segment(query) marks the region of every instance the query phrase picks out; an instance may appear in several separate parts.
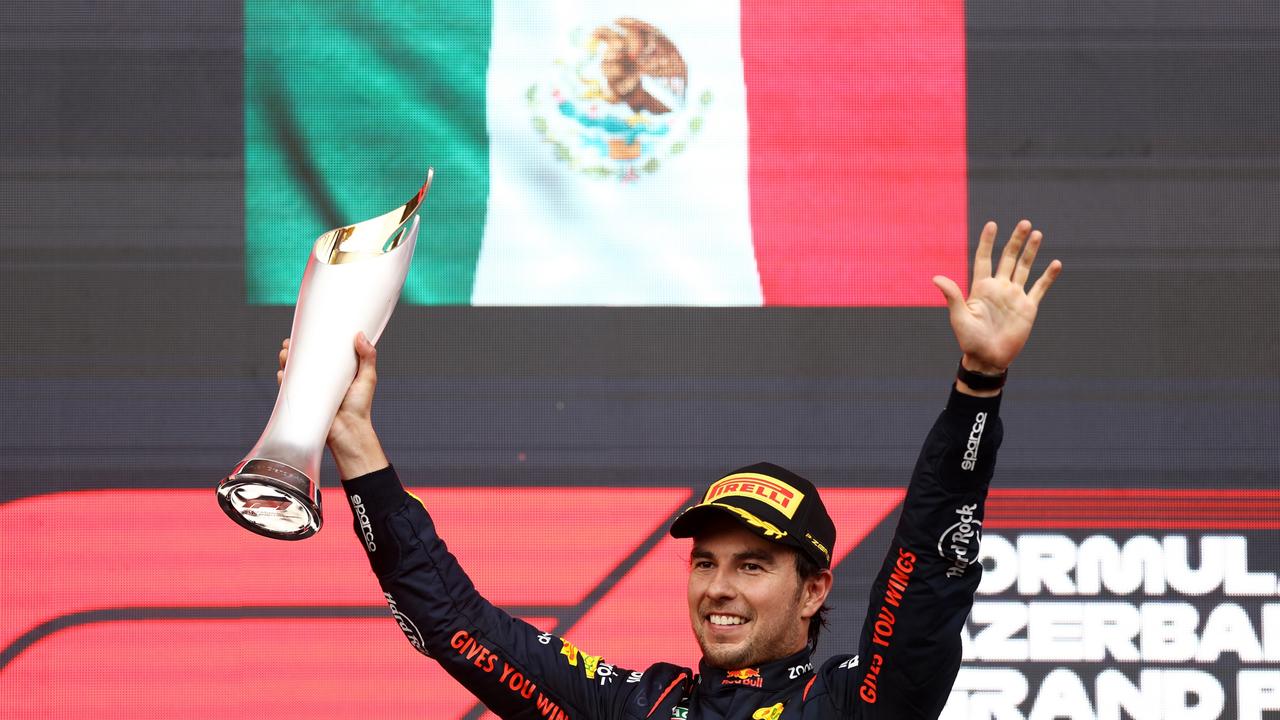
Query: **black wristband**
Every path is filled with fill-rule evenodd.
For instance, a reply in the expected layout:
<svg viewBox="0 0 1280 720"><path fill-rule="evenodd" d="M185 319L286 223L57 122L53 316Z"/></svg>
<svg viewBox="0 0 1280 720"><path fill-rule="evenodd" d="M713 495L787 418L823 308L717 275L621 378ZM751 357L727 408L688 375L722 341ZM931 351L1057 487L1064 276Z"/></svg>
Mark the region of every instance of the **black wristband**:
<svg viewBox="0 0 1280 720"><path fill-rule="evenodd" d="M961 360L957 372L957 379L965 383L969 388L979 391L986 391L1000 389L1005 385L1008 373L1007 369L997 375L986 374L972 371L965 368Z"/></svg>

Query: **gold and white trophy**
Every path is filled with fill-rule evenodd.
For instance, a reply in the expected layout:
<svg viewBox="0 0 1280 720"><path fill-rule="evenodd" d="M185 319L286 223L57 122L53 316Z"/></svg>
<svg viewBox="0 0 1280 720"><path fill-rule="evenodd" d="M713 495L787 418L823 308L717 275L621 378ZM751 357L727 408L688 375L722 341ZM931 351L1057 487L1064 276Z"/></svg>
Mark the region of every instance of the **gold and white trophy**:
<svg viewBox="0 0 1280 720"><path fill-rule="evenodd" d="M329 428L356 372L357 362L352 343L361 330L374 344L391 317L409 269L419 230L418 210L430 186L432 170L418 193L404 205L376 218L328 231L317 239L305 270L294 315L286 366L273 411L259 442L217 487L218 503L232 520L258 534L282 540L300 540L318 532L323 522L319 478L320 462Z"/></svg>

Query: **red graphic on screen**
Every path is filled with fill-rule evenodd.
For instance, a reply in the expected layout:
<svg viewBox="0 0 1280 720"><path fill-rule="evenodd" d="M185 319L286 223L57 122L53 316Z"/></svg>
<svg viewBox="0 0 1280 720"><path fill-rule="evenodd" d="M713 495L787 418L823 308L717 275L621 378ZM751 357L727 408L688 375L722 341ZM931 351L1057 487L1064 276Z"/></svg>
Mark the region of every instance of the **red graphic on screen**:
<svg viewBox="0 0 1280 720"><path fill-rule="evenodd" d="M252 535L229 521L217 507L209 490L119 490L66 493L28 498L0 506L0 531L3 536L0 638L0 717L288 717L329 718L406 716L459 717L475 706L475 699L409 645L391 617L352 527L351 513L340 490L325 490L326 529L304 542L284 543ZM692 499L688 488L429 488L416 493L428 501L438 527L483 594L500 606L567 608L580 604L610 573ZM531 618L542 629L560 631L552 618ZM313 617L356 611L370 617ZM501 523L494 519L493 508L503 508ZM136 522L145 508L146 525Z"/></svg>
<svg viewBox="0 0 1280 720"><path fill-rule="evenodd" d="M741 11L742 48L750 118L749 161L752 228L766 305L867 306L929 306L945 304L929 278L941 273L961 282L967 277L967 211L964 4L958 0L913 0L895 3L851 3L828 0L803 3L745 2Z"/></svg>
<svg viewBox="0 0 1280 720"><path fill-rule="evenodd" d="M225 519L207 491L137 491L126 489L33 497L0 506L4 614L0 618L4 665L0 672L0 717L243 717L270 710L271 716L346 717L355 715L460 717L476 710L475 700L437 666L414 652L388 614L357 538L351 537L349 509L338 492L328 491L328 529L303 543L284 543L254 536ZM446 539L486 596L503 606L555 610L581 606L629 556L640 559L570 626L558 626L552 615L527 614L531 622L621 666L642 667L659 660L694 664L698 655L684 607L687 544L659 532L693 497L690 488L432 488L420 490ZM994 489L987 507L986 528L1280 530L1280 491L1237 489ZM837 566L902 501L902 488L832 488L822 493L841 533L834 552ZM138 506L149 510L146 530L136 523ZM498 524L492 507L504 507Z"/></svg>
<svg viewBox="0 0 1280 720"><path fill-rule="evenodd" d="M1280 530L1280 491L1239 489L1178 489L1089 488L1085 489L992 489L985 519L985 530L998 530L1004 528L1039 529L1261 530Z"/></svg>
<svg viewBox="0 0 1280 720"><path fill-rule="evenodd" d="M475 698L434 663L415 652L388 618L302 618L121 621L75 626L49 636L19 656L0 674L0 716L11 718L53 717L134 720L142 718L389 718L412 717L460 718L475 705ZM554 630L553 619L524 618L541 629Z"/></svg>
<svg viewBox="0 0 1280 720"><path fill-rule="evenodd" d="M477 708L474 698L408 644L387 611L358 540L352 536L350 511L339 491L326 490L327 529L302 543L280 543L245 532L222 516L208 491L115 490L66 493L29 498L0 506L4 578L23 578L1 589L0 647L6 652L0 677L0 715L109 718L232 717L256 716L325 718L406 716L461 717ZM663 537L570 628L560 628L554 618L534 616L526 619L616 663L640 668L658 660L693 662L696 656L683 603L688 544L662 535L663 526L693 500L688 488L434 488L421 490L444 537L483 593L500 606L577 608L618 567L656 537ZM838 562L902 500L902 489L834 489L824 495L842 534L834 553ZM642 608L646 633L617 633L617 627L634 625ZM142 506L150 519L145 531L134 522ZM500 524L489 509L503 507Z"/></svg>
<svg viewBox="0 0 1280 720"><path fill-rule="evenodd" d="M4 664L0 671L0 717L138 718L271 716L325 718L406 716L460 717L476 710L475 699L411 647L388 614L357 538L352 537L350 512L338 491L327 491L328 529L303 543L280 543L249 534L223 517L208 491L117 490L76 492L28 498L0 506L3 540L0 633ZM549 614L527 613L529 621L623 667L642 667L659 660L692 665L698 659L683 601L689 542L668 538L661 529L693 499L688 488L434 488L421 490L442 533L484 594L501 606L546 608ZM993 489L986 513L986 529L1036 528L1280 529L1280 490L1109 489ZM834 554L836 566L900 505L904 490L827 489L823 497L840 531ZM568 627L559 627L553 613L580 606L630 557L636 562ZM138 507L147 507L151 520L144 531L135 523ZM617 628L639 626L644 633L618 633ZM493 507L503 507L501 524L495 524Z"/></svg>

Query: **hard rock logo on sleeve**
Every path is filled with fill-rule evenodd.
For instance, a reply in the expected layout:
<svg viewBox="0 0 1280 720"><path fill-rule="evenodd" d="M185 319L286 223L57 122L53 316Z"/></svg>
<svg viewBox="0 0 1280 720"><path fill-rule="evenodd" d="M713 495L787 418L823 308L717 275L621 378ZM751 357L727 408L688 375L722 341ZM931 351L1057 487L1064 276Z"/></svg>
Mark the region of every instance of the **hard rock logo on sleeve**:
<svg viewBox="0 0 1280 720"><path fill-rule="evenodd" d="M955 512L955 522L946 529L938 539L938 554L951 563L946 572L947 578L956 578L964 576L969 567L978 559L981 540L982 521L976 518L977 503L961 505Z"/></svg>
<svg viewBox="0 0 1280 720"><path fill-rule="evenodd" d="M384 592L384 596L394 618L410 643L416 650L424 655L430 656L421 633L411 619L400 611L394 598L391 593Z"/></svg>

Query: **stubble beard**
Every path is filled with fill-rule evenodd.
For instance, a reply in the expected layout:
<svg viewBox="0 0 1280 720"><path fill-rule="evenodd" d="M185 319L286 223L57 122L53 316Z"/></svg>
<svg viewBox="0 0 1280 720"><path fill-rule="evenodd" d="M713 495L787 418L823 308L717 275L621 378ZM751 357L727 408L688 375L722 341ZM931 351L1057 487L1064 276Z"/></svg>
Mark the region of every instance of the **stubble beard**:
<svg viewBox="0 0 1280 720"><path fill-rule="evenodd" d="M739 669L758 664L755 659L758 653L757 648L757 639L753 637L748 638L744 644L734 647L712 646L708 644L700 626L695 633L704 657L708 664L714 667L727 670Z"/></svg>
<svg viewBox="0 0 1280 720"><path fill-rule="evenodd" d="M710 620L704 620L695 626L695 636L705 659L712 667L728 670L733 670L758 666L787 656L795 652L787 647L788 627L786 623L780 623L772 627L757 625L742 644L729 647L709 644L705 636L705 626ZM800 600L798 595L787 613L787 617L798 615L800 611ZM751 621L759 624L759 615Z"/></svg>

